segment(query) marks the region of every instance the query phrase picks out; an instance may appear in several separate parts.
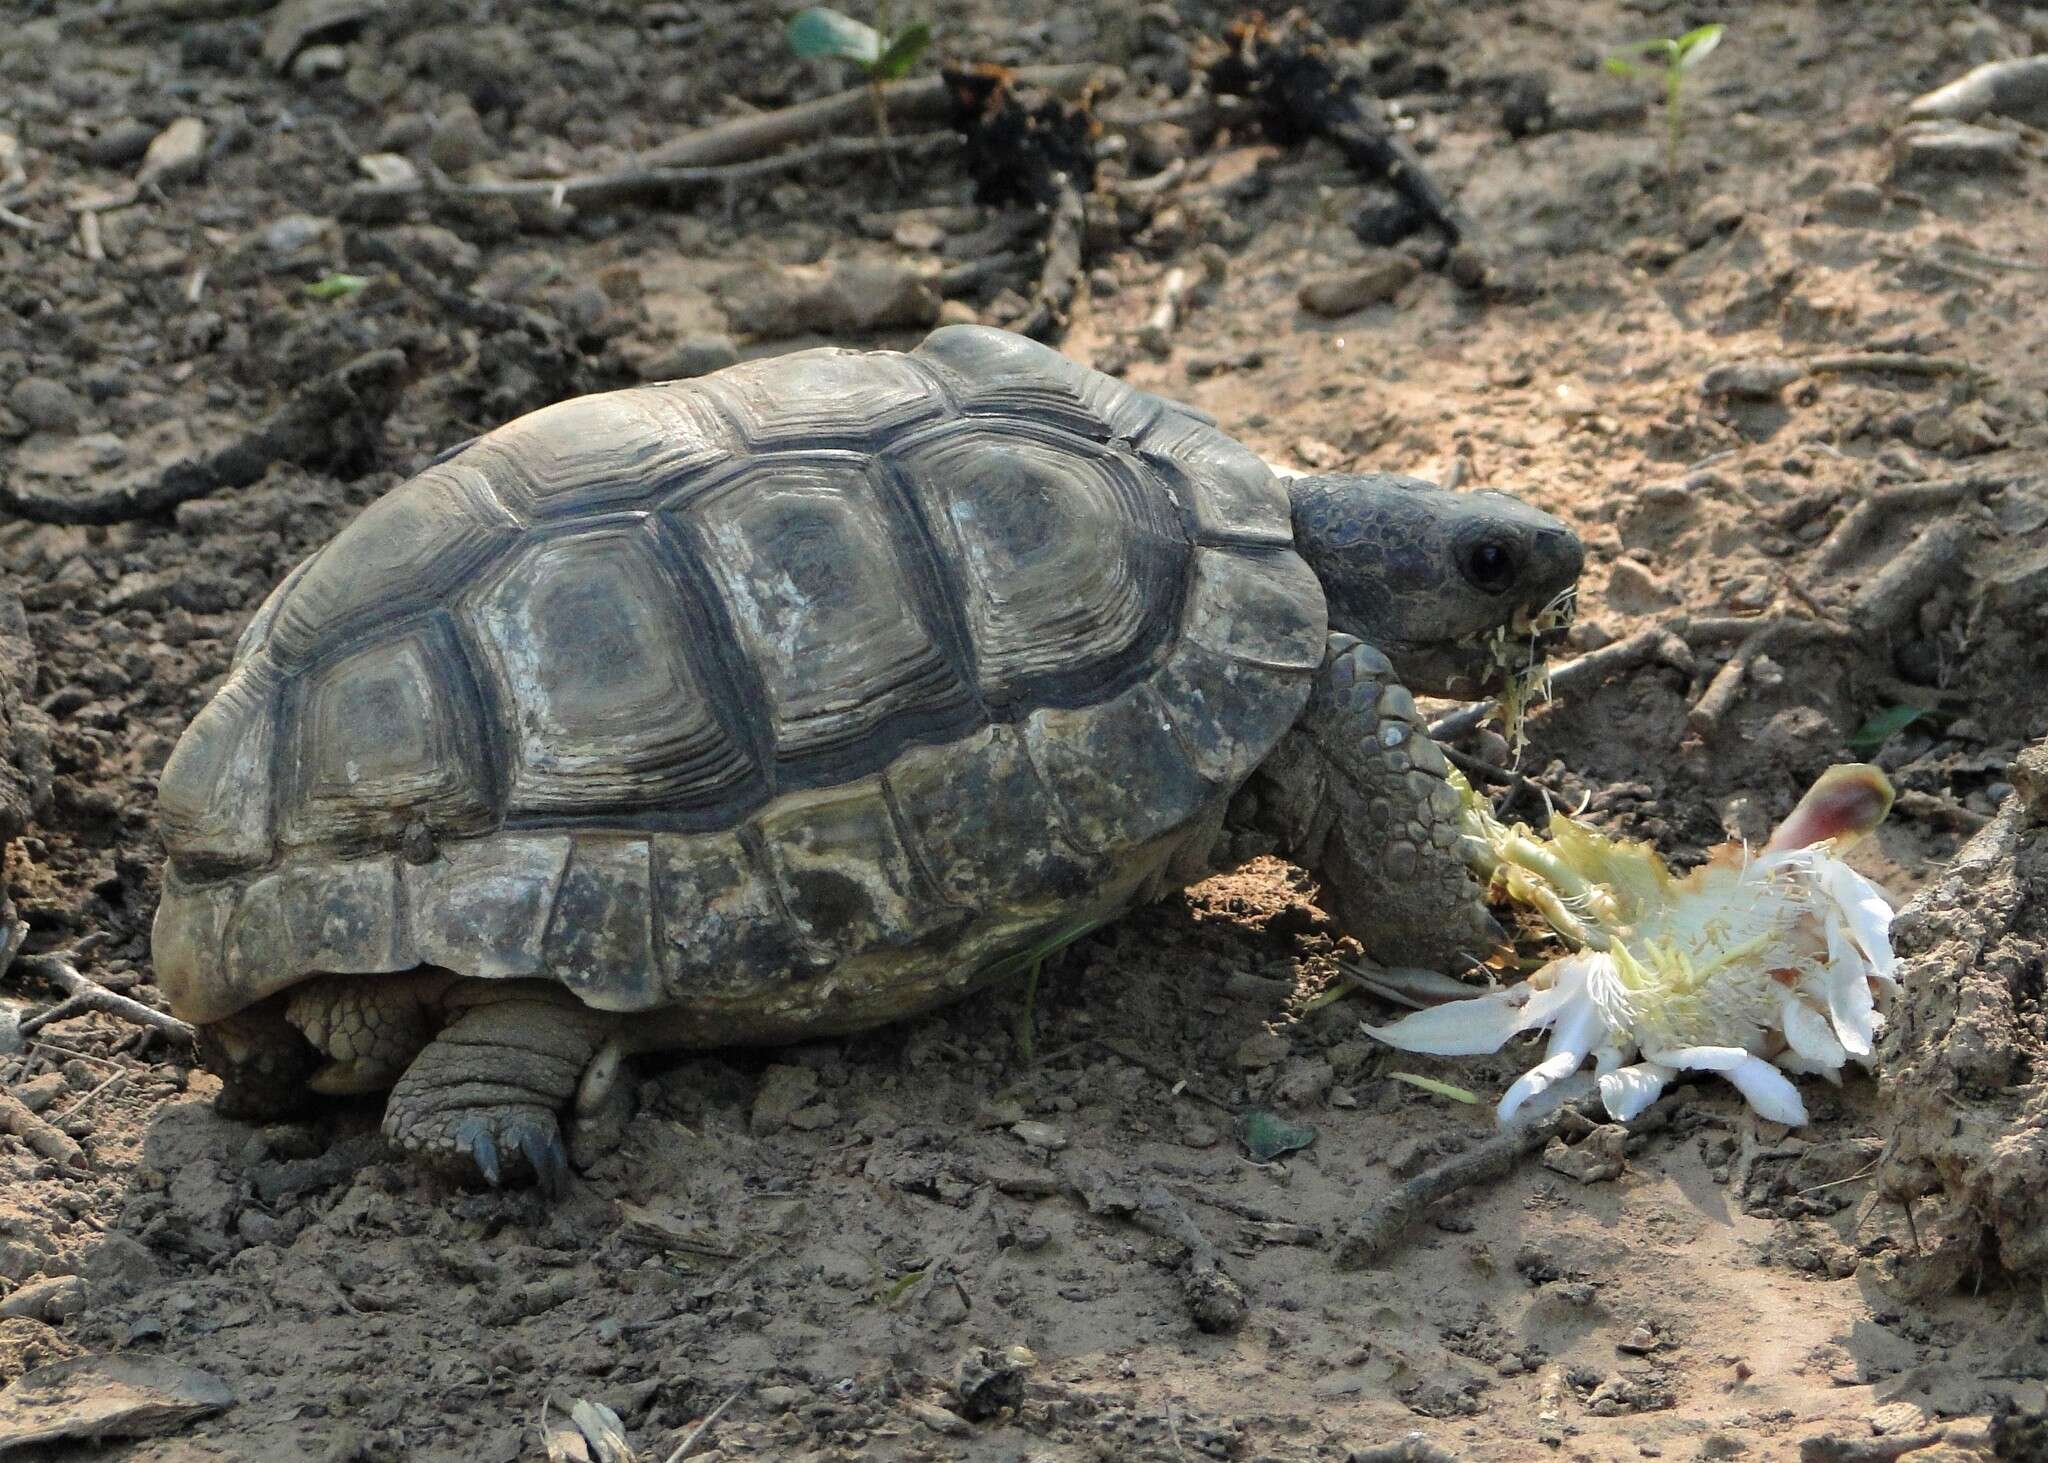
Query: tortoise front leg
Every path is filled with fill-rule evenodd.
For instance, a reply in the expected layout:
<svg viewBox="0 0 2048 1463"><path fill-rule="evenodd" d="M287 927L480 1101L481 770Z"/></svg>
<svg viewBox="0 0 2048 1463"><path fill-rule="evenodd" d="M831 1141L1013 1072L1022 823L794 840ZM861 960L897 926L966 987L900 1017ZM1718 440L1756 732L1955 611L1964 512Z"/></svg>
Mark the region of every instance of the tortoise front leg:
<svg viewBox="0 0 2048 1463"><path fill-rule="evenodd" d="M1347 635L1334 634L1308 707L1275 771L1283 782L1281 802L1301 808L1300 841L1292 851L1325 884L1325 896L1339 925L1384 964L1456 970L1492 951L1505 938L1485 907L1482 889L1469 870L1460 847L1458 795L1446 780L1447 764L1385 655Z"/></svg>
<svg viewBox="0 0 2048 1463"><path fill-rule="evenodd" d="M390 1095L382 1128L397 1146L426 1158L471 1165L493 1186L528 1170L551 1199L566 1191L570 1167L559 1120L616 1020L585 1005L551 981L464 981L451 988L444 999L449 1019L400 1076Z"/></svg>

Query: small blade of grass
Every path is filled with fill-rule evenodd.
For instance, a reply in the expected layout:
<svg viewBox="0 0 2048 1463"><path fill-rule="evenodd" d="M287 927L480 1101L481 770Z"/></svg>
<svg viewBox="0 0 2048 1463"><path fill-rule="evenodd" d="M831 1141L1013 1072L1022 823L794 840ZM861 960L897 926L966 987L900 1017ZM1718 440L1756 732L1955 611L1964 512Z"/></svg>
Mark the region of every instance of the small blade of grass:
<svg viewBox="0 0 2048 1463"><path fill-rule="evenodd" d="M1714 23L1699 27L1678 38L1674 45L1676 63L1682 69L1691 69L1704 60L1719 44L1725 31L1725 24Z"/></svg>
<svg viewBox="0 0 2048 1463"><path fill-rule="evenodd" d="M864 66L874 66L882 54L881 35L872 27L830 8L814 7L800 12L790 20L787 30L787 42L795 55L805 58L840 58L854 61Z"/></svg>
<svg viewBox="0 0 2048 1463"><path fill-rule="evenodd" d="M361 291L370 283L370 277L345 273L330 273L319 280L303 285L304 294L319 300L332 300L345 297Z"/></svg>
<svg viewBox="0 0 2048 1463"><path fill-rule="evenodd" d="M880 1298L884 1308L891 1308L915 1285L924 1278L927 1272L923 1270L906 1273L885 1290Z"/></svg>
<svg viewBox="0 0 2048 1463"><path fill-rule="evenodd" d="M908 72L931 43L932 33L929 24L917 21L892 38L870 69L874 79L885 81L898 79Z"/></svg>
<svg viewBox="0 0 2048 1463"><path fill-rule="evenodd" d="M1405 1072L1389 1072L1387 1076L1441 1097L1469 1105L1477 1105L1480 1101L1478 1095L1467 1089L1417 1074Z"/></svg>
<svg viewBox="0 0 2048 1463"><path fill-rule="evenodd" d="M1930 714L1927 708L1905 705L1896 705L1874 714L1849 738L1847 744L1850 749L1866 759L1874 756L1898 733Z"/></svg>

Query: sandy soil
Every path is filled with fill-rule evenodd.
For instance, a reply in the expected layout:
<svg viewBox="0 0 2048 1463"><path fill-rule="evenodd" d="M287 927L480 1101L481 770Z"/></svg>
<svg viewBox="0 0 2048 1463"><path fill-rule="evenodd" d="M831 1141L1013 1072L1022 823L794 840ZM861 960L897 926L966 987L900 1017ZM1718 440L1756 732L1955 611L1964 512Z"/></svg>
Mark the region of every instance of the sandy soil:
<svg viewBox="0 0 2048 1463"><path fill-rule="evenodd" d="M1870 1187L1886 1134L1876 1081L1808 1091L1816 1121L1788 1134L1706 1086L1609 1181L1585 1186L1536 1162L1442 1209L1376 1270L1338 1270L1332 1236L1386 1187L1486 1136L1490 1117L1387 1078L1406 1070L1496 1092L1525 1062L1392 1058L1356 1032L1384 1009L1359 994L1320 1003L1338 947L1299 874L1263 863L1141 912L1051 961L1028 1014L1018 991L857 1039L645 1067L626 1138L551 1212L526 1193L462 1193L379 1152L372 1106L263 1129L219 1120L186 1053L108 1016L62 1021L0 1064L0 1080L83 1147L73 1166L0 1136L0 1383L73 1354L200 1367L227 1384L231 1407L104 1453L129 1458L534 1459L577 1398L613 1407L642 1457L662 1459L735 1392L696 1458L1335 1459L1422 1433L1403 1458L1832 1458L1800 1441L1948 1433L1911 1459L1989 1457L1998 1408L2041 1409L2048 1351L2038 1284L1978 1270L1953 1294L1904 1284L1916 1216ZM1896 141L1903 101L1975 63L2048 41L2016 5L1789 3L1740 7L1415 0L1318 8L1364 48L1432 168L1475 222L1491 274L1476 290L1430 265L1387 300L1332 320L1296 304L1303 280L1375 262L1350 221L1373 197L1329 150L1158 123L1115 130L1125 178L1186 167L1103 229L1065 350L1204 408L1275 460L1420 473L1515 491L1574 522L1591 549L1578 649L1667 625L1666 655L1540 713L1523 766L1556 796L1685 860L1730 834L1759 834L1877 713L1930 707L1877 754L1907 796L1862 867L1904 899L2010 794L2006 767L2043 725L2048 325L2038 308L2048 187L2036 131L2001 161L1928 165ZM952 160L836 166L535 230L502 206L342 218L363 152L516 178L584 172L723 116L817 96L840 81L783 53L773 4L368 5L282 76L259 53L272 17L238 0L127 0L115 5L16 4L0 56L0 200L18 220L0 229L0 474L58 496L144 478L243 433L309 380L379 346L404 351L408 384L373 448L104 528L0 525L0 570L26 610L15 724L32 818L5 867L38 949L103 932L92 975L149 1001L156 770L221 675L245 619L284 570L435 451L564 393L674 374L728 333L748 355L815 341L768 337L783 267L865 258L900 280L1014 248L1015 212L981 208ZM1130 79L1106 114L1162 109L1220 8L948 4L926 6L947 52L1012 62L1108 60ZM1541 74L1566 112L1642 90L1599 70L1607 46L1729 19L1692 92L1679 181L1665 178L1657 116L1511 139L1501 109L1517 74ZM1233 1332L1198 1330L1183 1299L1186 1248L1131 1221L1156 1190L1189 1214L1251 1306ZM1819 369L1753 401L1702 392L1712 367L1878 351L1911 353L1921 370ZM542 312L545 337L425 297L377 261L370 239L394 239L456 295ZM205 122L199 157L123 199L151 139L184 116ZM1159 353L1139 337L1171 269L1215 277ZM1314 1125L1313 1146L1258 1165L1236 1135L1254 1108ZM1856 506L1900 484L1964 481L1945 503L1837 534ZM1718 716L1694 709L1748 633L1728 616L1781 618ZM954 315L1009 319L1029 264L959 288ZM53 993L16 973L0 1002L40 1008ZM331 300L304 288L342 272L369 283ZM907 345L909 328L838 332L835 339ZM90 259L76 207L100 202Z"/></svg>

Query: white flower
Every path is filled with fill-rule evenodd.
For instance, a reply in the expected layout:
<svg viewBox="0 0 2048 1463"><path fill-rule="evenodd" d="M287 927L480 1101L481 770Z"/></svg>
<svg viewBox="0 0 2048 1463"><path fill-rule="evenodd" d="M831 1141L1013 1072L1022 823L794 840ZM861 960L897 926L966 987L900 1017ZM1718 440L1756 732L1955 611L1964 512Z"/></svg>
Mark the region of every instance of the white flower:
<svg viewBox="0 0 2048 1463"><path fill-rule="evenodd" d="M1807 1111L1786 1072L1819 1074L1836 1081L1846 1061L1870 1059L1879 1022L1875 989L1895 984L1890 905L1880 891L1840 860L1839 849L1874 828L1889 809L1893 792L1881 771L1861 765L1829 769L1759 855L1732 844L1681 880L1646 845L1622 843L1557 814L1545 842L1523 827L1504 828L1466 787L1466 832L1475 862L1507 896L1536 910L1562 935L1585 948L1551 962L1517 985L1429 1009L1365 1032L1399 1049L1441 1055L1493 1053L1521 1031L1548 1030L1545 1057L1510 1087L1497 1108L1501 1121L1593 1058L1603 1104L1618 1122L1642 1112L1681 1069L1722 1074L1761 1115L1784 1124L1804 1124Z"/></svg>

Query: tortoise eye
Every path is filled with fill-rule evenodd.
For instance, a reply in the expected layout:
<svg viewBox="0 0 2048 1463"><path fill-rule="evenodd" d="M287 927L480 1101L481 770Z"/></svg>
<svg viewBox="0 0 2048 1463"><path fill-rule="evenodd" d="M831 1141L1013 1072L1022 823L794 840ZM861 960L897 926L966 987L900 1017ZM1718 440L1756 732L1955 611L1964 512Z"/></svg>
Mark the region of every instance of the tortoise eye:
<svg viewBox="0 0 2048 1463"><path fill-rule="evenodd" d="M1467 550L1461 567L1465 575L1475 586L1490 592L1497 592L1507 587L1515 577L1517 568L1516 557L1510 548L1496 541L1484 540Z"/></svg>

